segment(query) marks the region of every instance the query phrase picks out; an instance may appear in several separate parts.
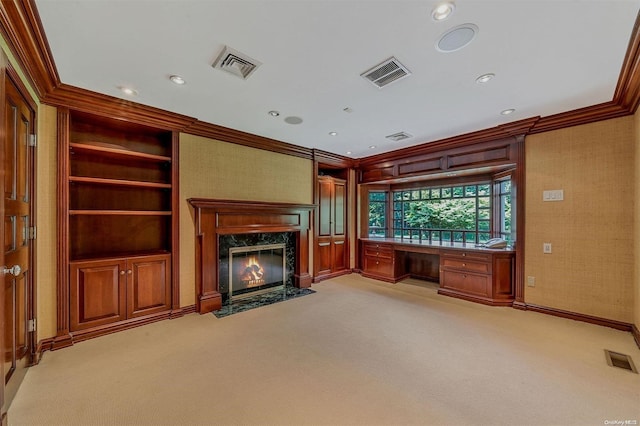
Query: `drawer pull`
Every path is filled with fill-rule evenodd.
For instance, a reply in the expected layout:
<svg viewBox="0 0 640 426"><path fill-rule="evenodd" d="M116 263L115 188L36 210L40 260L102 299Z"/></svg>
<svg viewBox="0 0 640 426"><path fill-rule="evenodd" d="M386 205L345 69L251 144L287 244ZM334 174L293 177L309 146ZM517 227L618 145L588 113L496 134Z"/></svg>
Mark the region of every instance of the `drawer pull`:
<svg viewBox="0 0 640 426"><path fill-rule="evenodd" d="M327 242L323 243L318 243L319 248L320 247L328 246L331 244Z"/></svg>
<svg viewBox="0 0 640 426"><path fill-rule="evenodd" d="M345 243L345 241L335 241L334 244L336 245L340 245Z"/></svg>

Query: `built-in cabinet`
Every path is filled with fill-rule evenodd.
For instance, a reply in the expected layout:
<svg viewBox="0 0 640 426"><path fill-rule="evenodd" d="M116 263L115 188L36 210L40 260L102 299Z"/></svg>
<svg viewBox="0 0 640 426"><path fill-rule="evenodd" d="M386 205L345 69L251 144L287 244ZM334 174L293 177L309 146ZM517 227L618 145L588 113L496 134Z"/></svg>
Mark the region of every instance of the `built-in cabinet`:
<svg viewBox="0 0 640 426"><path fill-rule="evenodd" d="M511 306L514 300L513 273L513 253L495 251L489 252L466 250L442 250L440 254L440 284L439 293L492 305L498 305Z"/></svg>
<svg viewBox="0 0 640 426"><path fill-rule="evenodd" d="M110 325L121 328L136 318L170 314L172 307L172 271L175 258L173 253L177 243L176 209L177 191L177 166L175 162L177 147L177 135L170 131L130 122L61 108L59 112L59 156L62 164L60 177L62 206L61 225L63 244L62 262L68 274L64 278L68 300L59 300L64 306L58 310L67 317L58 320L59 325L67 325L74 339L87 331L108 330Z"/></svg>
<svg viewBox="0 0 640 426"><path fill-rule="evenodd" d="M407 276L401 271L402 259L396 259L397 257L392 244L388 244L375 242L362 242L362 248L363 262L362 275L367 277L390 282L395 282Z"/></svg>
<svg viewBox="0 0 640 426"><path fill-rule="evenodd" d="M316 248L314 260L315 264L315 280L324 279L347 272L349 267L349 251L347 227L347 181L331 176L319 176L317 180L317 223Z"/></svg>

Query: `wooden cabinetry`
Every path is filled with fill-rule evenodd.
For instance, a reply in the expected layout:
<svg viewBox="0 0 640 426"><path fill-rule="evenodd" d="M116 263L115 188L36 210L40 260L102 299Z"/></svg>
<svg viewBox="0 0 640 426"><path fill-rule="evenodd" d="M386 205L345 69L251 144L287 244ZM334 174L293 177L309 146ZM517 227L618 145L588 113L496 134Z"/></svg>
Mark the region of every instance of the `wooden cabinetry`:
<svg viewBox="0 0 640 426"><path fill-rule="evenodd" d="M318 176L317 201L319 207L317 213L317 232L315 245L316 247L314 259L316 280L325 279L348 272L349 262L349 255L347 231L347 185L345 180L329 176Z"/></svg>
<svg viewBox="0 0 640 426"><path fill-rule="evenodd" d="M67 286L68 306L58 312L68 312L68 318L58 318L59 333L68 329L75 339L87 330L96 328L107 329L110 323L126 329L126 322L136 318L159 314L168 316L172 309L175 260L173 254L177 245L177 167L175 163L177 148L177 135L173 132L144 125L61 108L59 112L59 150L62 210L61 220L62 262L68 273L62 285Z"/></svg>
<svg viewBox="0 0 640 426"><path fill-rule="evenodd" d="M74 261L70 263L71 329L78 330L100 326L110 323L138 317L164 311L170 309L170 255L153 255L128 258L120 258L84 261Z"/></svg>
<svg viewBox="0 0 640 426"><path fill-rule="evenodd" d="M368 277L390 282L396 282L406 277L406 274L402 274L401 267L401 260L396 258L403 255L399 252L394 252L394 248L392 244L388 244L371 242L363 242L361 250L362 254L362 275Z"/></svg>
<svg viewBox="0 0 640 426"><path fill-rule="evenodd" d="M442 250L440 254L440 286L439 293L492 305L510 306L514 301L513 270L513 253L482 251L448 250Z"/></svg>

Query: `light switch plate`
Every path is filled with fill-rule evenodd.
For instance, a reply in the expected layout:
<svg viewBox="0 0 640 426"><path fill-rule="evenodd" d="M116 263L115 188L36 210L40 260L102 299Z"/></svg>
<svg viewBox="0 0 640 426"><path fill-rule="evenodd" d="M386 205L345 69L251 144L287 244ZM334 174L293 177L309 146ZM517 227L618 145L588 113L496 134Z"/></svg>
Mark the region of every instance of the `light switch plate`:
<svg viewBox="0 0 640 426"><path fill-rule="evenodd" d="M543 243L543 253L547 254L551 254L552 252L552 244L550 243Z"/></svg>
<svg viewBox="0 0 640 426"><path fill-rule="evenodd" d="M544 190L543 193L543 201L563 201L564 197L563 191L564 190L561 189L557 190Z"/></svg>

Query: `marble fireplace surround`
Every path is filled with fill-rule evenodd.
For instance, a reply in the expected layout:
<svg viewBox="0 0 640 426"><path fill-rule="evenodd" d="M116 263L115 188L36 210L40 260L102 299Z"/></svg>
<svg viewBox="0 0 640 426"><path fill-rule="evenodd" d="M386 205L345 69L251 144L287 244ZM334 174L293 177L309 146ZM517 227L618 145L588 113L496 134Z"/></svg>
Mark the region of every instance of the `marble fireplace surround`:
<svg viewBox="0 0 640 426"><path fill-rule="evenodd" d="M207 199L199 198L192 198L187 200L194 209L196 241L196 311L202 314L218 310L222 307L222 296L220 292L218 264L218 236L225 235L256 233L275 233L292 232L295 236L295 264L293 276L293 284L299 288L311 287L312 278L309 271L309 241L314 205Z"/></svg>

